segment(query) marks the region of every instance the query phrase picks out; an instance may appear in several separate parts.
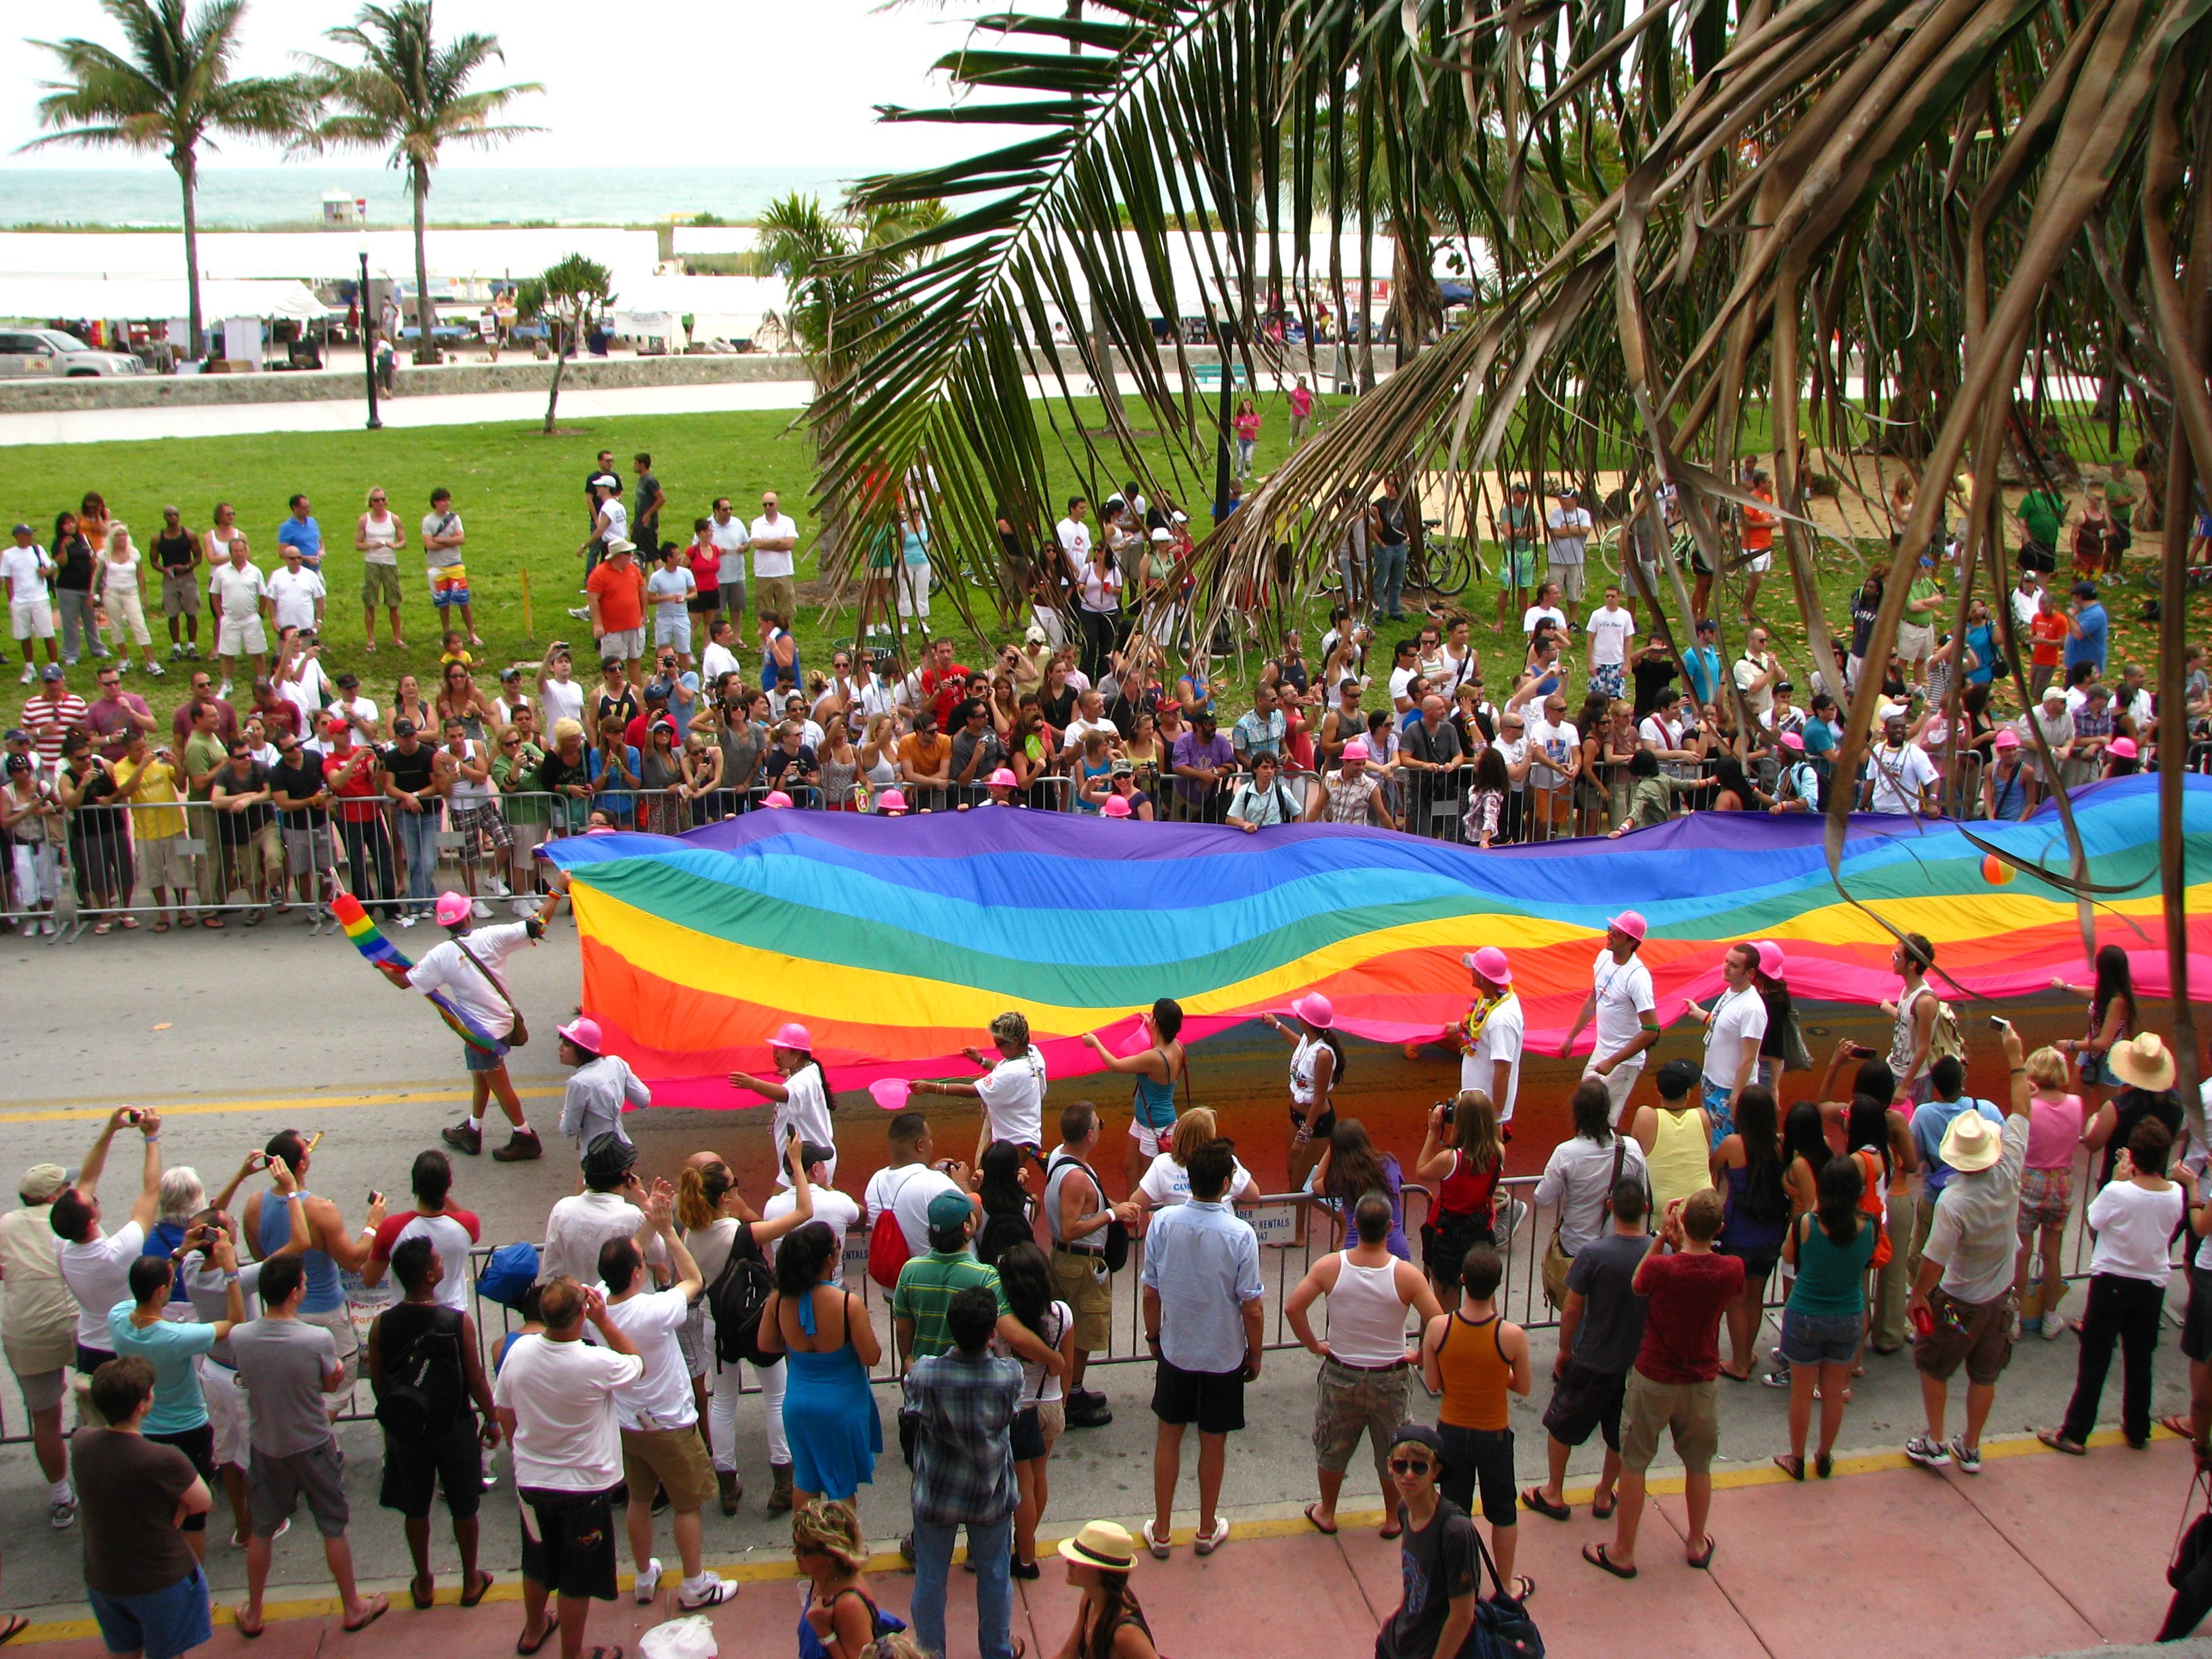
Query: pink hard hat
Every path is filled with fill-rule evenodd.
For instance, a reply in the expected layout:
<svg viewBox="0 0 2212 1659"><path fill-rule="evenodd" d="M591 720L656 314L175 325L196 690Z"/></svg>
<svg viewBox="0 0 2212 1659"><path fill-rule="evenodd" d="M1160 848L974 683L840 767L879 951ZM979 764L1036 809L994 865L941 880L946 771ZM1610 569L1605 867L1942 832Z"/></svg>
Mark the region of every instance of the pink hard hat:
<svg viewBox="0 0 2212 1659"><path fill-rule="evenodd" d="M465 894L448 891L439 895L434 905L434 918L438 925L450 927L466 920L471 915L472 902Z"/></svg>
<svg viewBox="0 0 2212 1659"><path fill-rule="evenodd" d="M1777 979L1781 978L1786 965L1786 957L1778 945L1771 940L1756 941L1753 945L1756 956L1759 972L1769 978Z"/></svg>
<svg viewBox="0 0 2212 1659"><path fill-rule="evenodd" d="M556 1027L556 1035L580 1049L596 1055L602 1051L603 1037L601 1028L596 1021L587 1016L580 1016L568 1024Z"/></svg>
<svg viewBox="0 0 2212 1659"><path fill-rule="evenodd" d="M2021 746L2021 740L2018 732L2008 726L1999 728L1995 733L1992 742L1994 749L2001 750L2015 749Z"/></svg>
<svg viewBox="0 0 2212 1659"><path fill-rule="evenodd" d="M2136 758L2139 753L2138 746L2133 738L2123 736L2112 739L2108 746L2108 751L2112 756L2123 758Z"/></svg>
<svg viewBox="0 0 2212 1659"><path fill-rule="evenodd" d="M788 1022L781 1026L770 1039L770 1047L811 1053L811 1036L805 1025L793 1022Z"/></svg>
<svg viewBox="0 0 2212 1659"><path fill-rule="evenodd" d="M1510 984L1512 977L1508 958L1503 950L1495 946L1486 946L1462 957L1463 965L1495 984Z"/></svg>
<svg viewBox="0 0 2212 1659"><path fill-rule="evenodd" d="M1314 992L1295 999L1291 1005L1292 1012L1305 1024L1318 1029L1330 1029L1334 1023L1334 1007L1330 999L1323 994Z"/></svg>
<svg viewBox="0 0 2212 1659"><path fill-rule="evenodd" d="M1370 750L1364 742L1355 740L1346 744L1341 752L1341 759L1346 762L1366 762L1370 757Z"/></svg>
<svg viewBox="0 0 2212 1659"><path fill-rule="evenodd" d="M1102 816L1109 818L1127 818L1132 816L1132 810L1127 799L1117 794L1108 796L1103 802L1100 808Z"/></svg>
<svg viewBox="0 0 2212 1659"><path fill-rule="evenodd" d="M1647 933L1647 921L1641 913L1632 909L1628 909L1607 920L1607 927L1619 931L1639 943L1645 939Z"/></svg>
<svg viewBox="0 0 2212 1659"><path fill-rule="evenodd" d="M987 787L1018 787L1018 779L1010 769L1001 767L995 769L987 779Z"/></svg>
<svg viewBox="0 0 2212 1659"><path fill-rule="evenodd" d="M902 813L907 810L907 803L902 793L896 789L885 789L877 799L878 812L890 814Z"/></svg>
<svg viewBox="0 0 2212 1659"><path fill-rule="evenodd" d="M773 809L792 808L793 803L788 794L781 790L775 790L769 793L763 799L763 807Z"/></svg>

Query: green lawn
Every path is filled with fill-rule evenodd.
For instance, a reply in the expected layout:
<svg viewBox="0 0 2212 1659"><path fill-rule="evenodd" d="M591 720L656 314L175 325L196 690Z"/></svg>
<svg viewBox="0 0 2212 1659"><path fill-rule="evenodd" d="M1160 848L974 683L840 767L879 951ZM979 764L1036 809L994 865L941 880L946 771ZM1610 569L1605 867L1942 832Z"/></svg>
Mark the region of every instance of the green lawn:
<svg viewBox="0 0 2212 1659"><path fill-rule="evenodd" d="M577 599L580 562L574 553L586 530L583 483L600 447L614 450L627 487L632 453L647 448L670 500L662 536L682 541L717 494L729 494L744 516L757 515L762 490L775 488L802 522L801 581L816 574L808 524L812 444L788 412L738 412L575 422L549 440L531 425L505 424L18 447L9 453L4 510L49 533L55 511L96 489L149 547L166 502L181 507L191 528L204 529L217 500L230 501L264 571L276 567L275 531L294 490L308 493L331 549L323 568L331 590L325 662L360 672L368 692L382 704L403 667L432 685L440 642L413 542L433 487L449 487L469 532L467 552L478 629L488 642L480 661L537 660L551 638L580 639L586 630L563 613ZM372 659L361 651L360 558L351 549L351 526L371 485L383 486L408 527L410 544L401 557L409 648L401 654L386 641ZM1499 635L1485 626L1496 614L1495 579L1486 578L1464 596L1493 696L1522 659L1517 626ZM2153 660L2156 630L2137 621L2143 590L2137 585L2114 597L2113 660ZM1787 580L1778 573L1769 580L1759 605L1785 658L1802 652ZM797 627L806 662L826 668L828 640L852 629L850 609L827 618L809 608ZM1857 568L1838 556L1821 580L1831 621L1843 623ZM1284 458L1288 425L1279 398L1269 398L1259 460L1262 471ZM165 681L130 681L166 714L184 685L174 672ZM1302 604L1309 659L1316 658L1327 608L1318 597ZM961 629L947 595L939 595L933 617L939 629ZM524 630L521 578L527 571L533 602L532 629ZM71 672L73 688L90 691L89 662ZM1591 605L1605 577L1593 547ZM1224 696L1231 711L1249 706L1249 690ZM2149 567L2140 546L2132 562L2139 581ZM988 628L994 614L980 592L975 606ZM1054 497L1084 487L1070 474ZM158 618L150 618L162 657L167 646ZM985 641L962 637L963 653L979 650ZM1379 683L1388 666L1387 649L1374 667ZM203 650L213 643L204 617Z"/></svg>

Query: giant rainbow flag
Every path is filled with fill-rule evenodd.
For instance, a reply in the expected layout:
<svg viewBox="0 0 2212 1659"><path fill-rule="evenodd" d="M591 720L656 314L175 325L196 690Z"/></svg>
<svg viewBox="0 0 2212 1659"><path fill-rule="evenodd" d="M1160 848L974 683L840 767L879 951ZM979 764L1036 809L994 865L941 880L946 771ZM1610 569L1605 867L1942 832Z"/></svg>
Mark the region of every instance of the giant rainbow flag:
<svg viewBox="0 0 2212 1659"><path fill-rule="evenodd" d="M1804 816L1699 814L1616 842L1598 837L1485 852L1381 830L1319 825L1243 832L990 808L908 818L760 811L671 838L626 832L565 838L544 850L569 875L581 937L584 1005L663 1103L714 1107L758 1103L723 1081L731 1069L766 1070L766 1036L786 1019L804 1022L836 1088L902 1077L973 1074L958 1055L1003 1008L1024 1012L1056 1077L1096 1068L1082 1032L1130 1048L1136 1012L1164 994L1182 1002L1188 1035L1206 1035L1319 988L1334 1000L1342 1030L1395 1042L1437 1037L1469 1000L1463 953L1487 943L1509 951L1534 1046L1556 1048L1584 998L1607 915L1629 907L1643 912L1662 1020L1716 988L1729 943L1771 938L1786 951L1788 982L1800 997L1871 1003L1894 994L1888 933L1838 893L1825 864L1821 822ZM1978 848L1942 822L1854 817L1841 866L1848 892L1897 927L1931 939L1945 994L1997 998L2045 990L2053 976L2088 977L2074 898L2029 873L1992 885ZM2136 776L2077 792L2075 810L2098 885L2096 939L2135 951L2137 988L2162 994L2167 981L2160 913L2154 778ZM2212 779L2190 777L2186 800L2194 983L2212 986ZM2070 863L2057 817L2047 808L2024 823L1972 825L1975 833L2027 864L2063 873Z"/></svg>

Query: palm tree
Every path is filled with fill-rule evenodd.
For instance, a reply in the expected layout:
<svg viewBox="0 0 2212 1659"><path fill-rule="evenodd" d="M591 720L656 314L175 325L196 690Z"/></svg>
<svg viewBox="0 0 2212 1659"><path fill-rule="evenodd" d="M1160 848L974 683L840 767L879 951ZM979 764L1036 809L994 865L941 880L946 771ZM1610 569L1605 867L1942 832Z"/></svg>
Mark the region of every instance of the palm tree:
<svg viewBox="0 0 2212 1659"><path fill-rule="evenodd" d="M1161 426L1187 439L1209 418L1161 365L1148 318L1205 311L1249 357L1268 355L1250 322L1279 289L1294 308L1321 295L1344 317L1347 240L1364 268L1375 240L1463 241L1483 253L1485 309L1411 358L1268 477L1200 550L1200 638L1285 540L1304 578L1326 568L1344 500L1404 466L1437 477L1449 521L1502 461L1520 474L1588 476L1602 465L1675 485L1703 556L1718 568L1745 460L1770 454L1781 502L1803 500L1813 443L1853 471L1883 452L1909 455L1929 481L1972 477L1960 606L2007 586L1999 482L2058 463L2066 441L2105 453L2123 404L2162 482L2167 544L2160 696L2182 704L2183 526L2196 480L2212 480L2212 58L2199 0L2107 0L2063 9L2020 0L1796 0L1734 7L1707 0L1622 9L1468 5L1459 0L1092 0L1081 19L994 12L940 65L962 94L947 110L890 110L888 119L988 123L1012 135L966 162L863 182L860 207L938 197L954 209L837 318L854 355L814 406L827 494L927 447L956 523L939 543L987 557L993 501L1050 500L1043 474L1074 435L1076 465L1143 479L1146 462L1124 428L1094 443L1050 355L1055 321L1092 353L1076 317L1086 301ZM1887 561L1893 574L1868 654L1886 655L1945 495L1927 487L1889 546L1839 540L1787 514L1780 545L1816 663L1836 659L1814 580L1820 562ZM2175 1029L2192 1115L2196 1061L2183 943L2180 768L2160 779ZM1862 677L1835 773L1856 776L1881 687ZM1179 293L1164 250L1183 237L1200 250L1200 291ZM1168 446L1169 487L1197 483L1188 442ZM1828 847L1838 887L1846 791L1838 791ZM1314 270L1309 229L1328 236L1328 271ZM2087 866L2060 790L2078 884ZM1841 482L1872 506L1881 480ZM2108 389L2101 419L2080 386Z"/></svg>
<svg viewBox="0 0 2212 1659"><path fill-rule="evenodd" d="M311 58L311 82L333 110L300 138L301 147L313 149L390 147L389 166L406 171L412 203L418 337L416 362L434 362L434 314L428 290L424 216L433 172L446 143L491 148L540 128L494 123L494 118L520 97L544 90L535 82L471 91L468 83L489 63L504 56L495 35L466 33L440 46L434 37L432 0L395 0L390 6L364 5L355 23L329 30L329 38L359 52L362 61L351 64Z"/></svg>
<svg viewBox="0 0 2212 1659"><path fill-rule="evenodd" d="M102 9L119 27L127 44L122 52L82 38L33 42L58 60L62 79L41 83L40 124L56 131L21 146L24 150L59 144L163 153L179 178L182 195L191 355L202 355L204 335L197 249L196 193L201 148L213 149L211 133L284 139L296 131L310 105L300 82L289 77L231 78L245 0L212 0L194 13L188 0L101 0Z"/></svg>
<svg viewBox="0 0 2212 1659"><path fill-rule="evenodd" d="M543 320L555 337L555 360L543 429L545 435L555 435L557 400L566 362L595 322L611 306L614 297L608 269L580 254L571 254L536 276L524 279L517 287L517 313L526 320Z"/></svg>

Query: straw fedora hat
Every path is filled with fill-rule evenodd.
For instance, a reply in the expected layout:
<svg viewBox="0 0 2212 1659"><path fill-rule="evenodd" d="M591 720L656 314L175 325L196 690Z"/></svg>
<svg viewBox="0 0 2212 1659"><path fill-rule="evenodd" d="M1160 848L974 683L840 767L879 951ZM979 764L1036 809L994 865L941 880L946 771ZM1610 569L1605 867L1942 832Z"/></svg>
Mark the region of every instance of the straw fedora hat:
<svg viewBox="0 0 2212 1659"><path fill-rule="evenodd" d="M2000 1128L1976 1110L1966 1110L1954 1118L1941 1142L1938 1153L1941 1161L1960 1174L1972 1174L1990 1168L1999 1161L2003 1152Z"/></svg>
<svg viewBox="0 0 2212 1659"><path fill-rule="evenodd" d="M2177 1074L2174 1056L2156 1032L2145 1032L2128 1041L2113 1044L2107 1055L2108 1068L2121 1082L2137 1088L2156 1091L2172 1087Z"/></svg>
<svg viewBox="0 0 2212 1659"><path fill-rule="evenodd" d="M1067 1560L1118 1573L1130 1573L1136 1564L1135 1541L1124 1528L1112 1522L1095 1521L1085 1524L1076 1535L1061 1540L1057 1552Z"/></svg>

